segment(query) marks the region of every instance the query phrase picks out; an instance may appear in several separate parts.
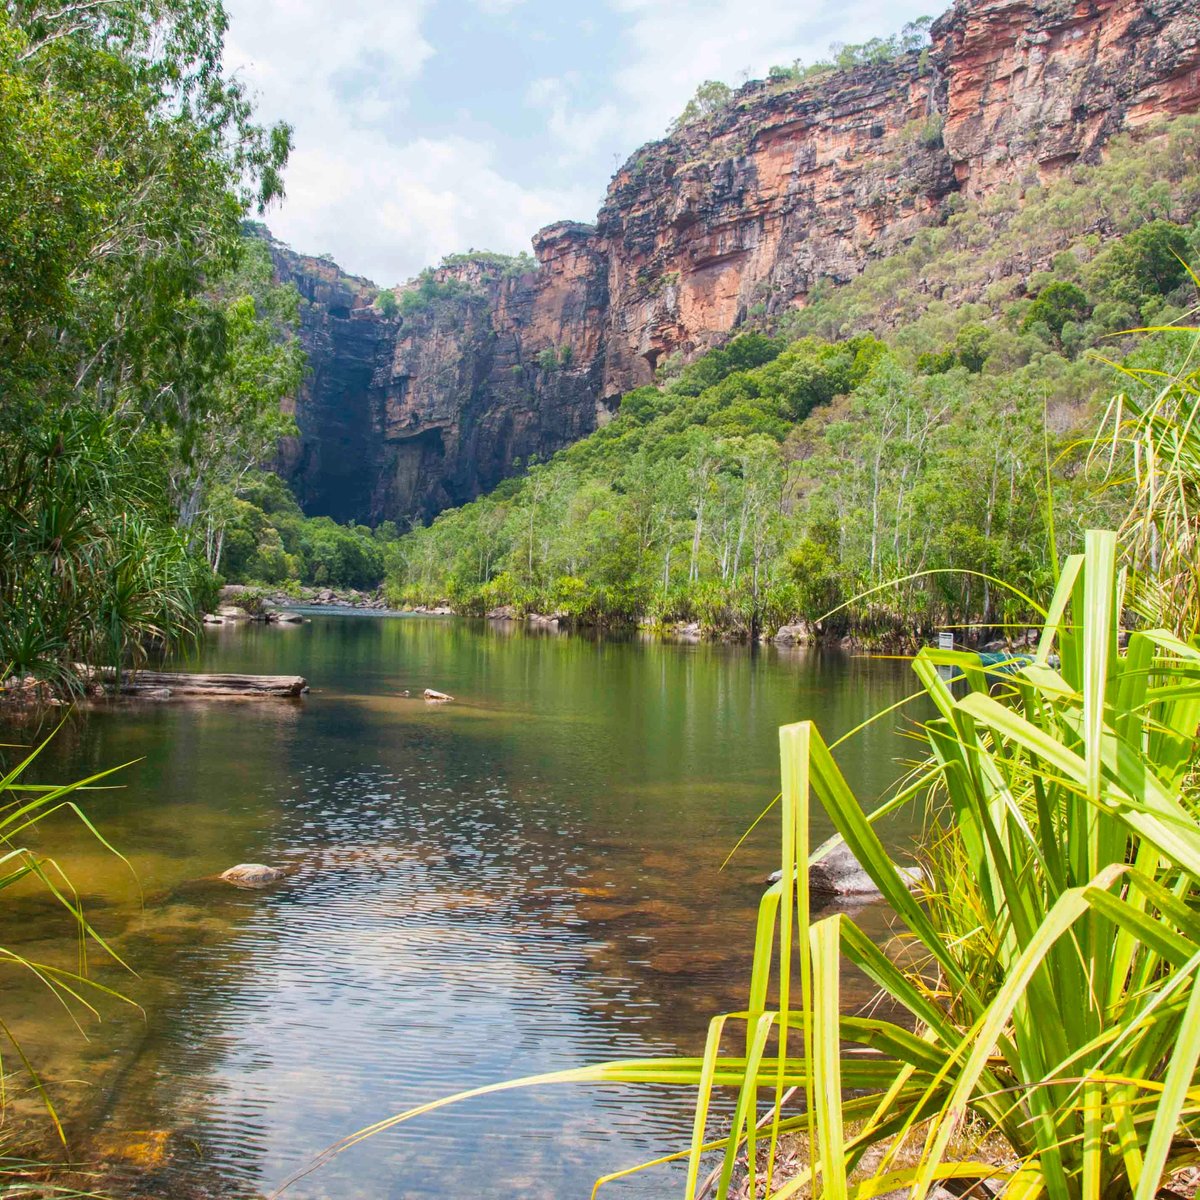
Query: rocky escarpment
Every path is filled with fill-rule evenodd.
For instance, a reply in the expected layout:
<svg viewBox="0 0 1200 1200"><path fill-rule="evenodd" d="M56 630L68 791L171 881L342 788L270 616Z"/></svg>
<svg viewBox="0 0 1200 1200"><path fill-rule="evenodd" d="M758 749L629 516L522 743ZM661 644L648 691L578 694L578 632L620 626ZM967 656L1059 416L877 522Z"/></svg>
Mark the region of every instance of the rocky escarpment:
<svg viewBox="0 0 1200 1200"><path fill-rule="evenodd" d="M745 85L725 111L639 150L615 176L595 225L559 224L535 237L536 270L482 256L456 258L401 292L400 312L388 318L372 304L376 291L327 263L273 248L281 277L295 281L306 301L303 332L313 371L295 407L301 437L283 448L283 467L307 511L371 521L423 519L485 491L531 456L546 456L602 424L625 390L649 382L667 355L692 355L720 341L745 321L799 305L819 280L845 281L943 216L953 195L981 198L1001 184L1043 180L1076 160L1097 158L1115 132L1145 129L1157 118L1200 109L1200 20L1192 0L961 0L933 26L931 48L899 59L786 86L769 80Z"/></svg>
<svg viewBox="0 0 1200 1200"><path fill-rule="evenodd" d="M546 457L595 429L609 414L604 383L603 324L609 310L605 263L594 247L592 226L565 223L543 230L535 239L538 269L521 271L495 256L468 257L438 269L401 292L400 311L388 317L376 304L377 288L273 242L271 248L279 279L296 284L303 298L301 336L309 356L310 374L293 407L301 435L281 447L280 466L306 511L362 521L423 520L492 488L519 463Z"/></svg>

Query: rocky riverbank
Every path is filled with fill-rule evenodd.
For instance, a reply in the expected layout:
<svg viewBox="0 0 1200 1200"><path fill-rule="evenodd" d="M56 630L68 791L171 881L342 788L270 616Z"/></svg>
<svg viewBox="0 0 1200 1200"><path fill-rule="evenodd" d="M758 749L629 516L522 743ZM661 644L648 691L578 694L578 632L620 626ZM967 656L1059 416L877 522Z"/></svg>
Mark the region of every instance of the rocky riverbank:
<svg viewBox="0 0 1200 1200"><path fill-rule="evenodd" d="M346 588L338 589L323 587L292 587L284 589L270 589L237 584L224 586L219 593L220 605L213 616L223 616L227 619L247 619L272 620L296 607L333 607L380 611L388 608L381 589L366 591ZM233 608L240 609L241 614L222 611Z"/></svg>

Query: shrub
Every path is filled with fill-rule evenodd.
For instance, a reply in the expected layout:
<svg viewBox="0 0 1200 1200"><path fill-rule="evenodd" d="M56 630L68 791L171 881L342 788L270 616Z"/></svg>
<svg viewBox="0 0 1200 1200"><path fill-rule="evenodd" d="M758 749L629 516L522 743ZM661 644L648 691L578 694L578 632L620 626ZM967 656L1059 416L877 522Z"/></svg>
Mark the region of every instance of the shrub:
<svg viewBox="0 0 1200 1200"><path fill-rule="evenodd" d="M1091 306L1085 293L1075 284L1064 281L1057 281L1047 285L1028 308L1024 315L1021 328L1025 332L1045 330L1047 335L1056 342L1060 341L1065 324L1084 319L1091 313Z"/></svg>

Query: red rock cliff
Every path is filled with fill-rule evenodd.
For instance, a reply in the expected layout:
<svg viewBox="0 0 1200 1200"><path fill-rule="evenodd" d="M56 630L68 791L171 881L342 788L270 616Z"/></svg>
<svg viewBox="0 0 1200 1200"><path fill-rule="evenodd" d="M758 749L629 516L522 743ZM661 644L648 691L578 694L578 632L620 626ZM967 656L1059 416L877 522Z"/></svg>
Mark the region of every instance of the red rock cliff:
<svg viewBox="0 0 1200 1200"><path fill-rule="evenodd" d="M1200 16L1194 0L961 0L933 26L931 49L885 65L859 68L790 86L758 81L740 89L728 111L640 149L615 176L595 225L552 225L534 238L538 269L519 274L482 259L438 269L435 299L391 321L364 307L357 281L337 285L325 266L306 284L307 261L277 247L281 273L297 279L312 302L304 322L314 372L296 407L302 437L284 462L308 510L367 520L427 518L494 485L520 459L551 453L602 424L624 390L652 380L655 367L669 354L691 355L720 341L747 318L800 304L818 279L846 280L944 214L944 204L954 192L977 198L1014 179L1044 179L1073 161L1098 157L1113 134L1200 107Z"/></svg>

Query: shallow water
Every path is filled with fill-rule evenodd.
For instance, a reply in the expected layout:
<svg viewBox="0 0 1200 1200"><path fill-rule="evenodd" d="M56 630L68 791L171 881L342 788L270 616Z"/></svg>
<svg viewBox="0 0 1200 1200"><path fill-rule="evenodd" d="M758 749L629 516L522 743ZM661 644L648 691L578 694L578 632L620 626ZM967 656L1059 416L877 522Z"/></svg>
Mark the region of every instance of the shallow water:
<svg viewBox="0 0 1200 1200"><path fill-rule="evenodd" d="M129 868L69 821L55 822L53 844L100 930L138 975L94 963L96 977L139 1002L141 1012L105 1001L102 1022L83 1020L87 1041L31 982L6 973L3 1009L60 1101L78 1159L99 1164L111 1192L123 1196L260 1196L338 1137L427 1098L508 1077L632 1055L700 1052L709 1015L744 1005L756 902L776 856L776 824L768 817L724 872L720 862L777 790L777 725L812 716L832 739L914 688L907 665L840 654L535 635L458 620L321 614L301 627L215 627L194 662L196 669L305 674L314 689L304 700L128 706L94 711L67 724L39 767L40 778L68 779L131 759L120 790L92 793L86 807ZM595 1177L686 1144L691 1096L667 1091L556 1087L484 1098L375 1137L293 1186L293 1197L587 1197ZM891 718L859 734L838 757L868 806L895 777L908 750ZM71 962L77 946L63 918L32 896L5 911L0 942L48 961ZM241 892L205 878L241 861L294 864L296 873L269 892ZM675 1181L663 1170L611 1186L614 1196L664 1196ZM429 705L417 697L427 685L456 695L453 705ZM867 910L860 918L883 937L886 914Z"/></svg>

